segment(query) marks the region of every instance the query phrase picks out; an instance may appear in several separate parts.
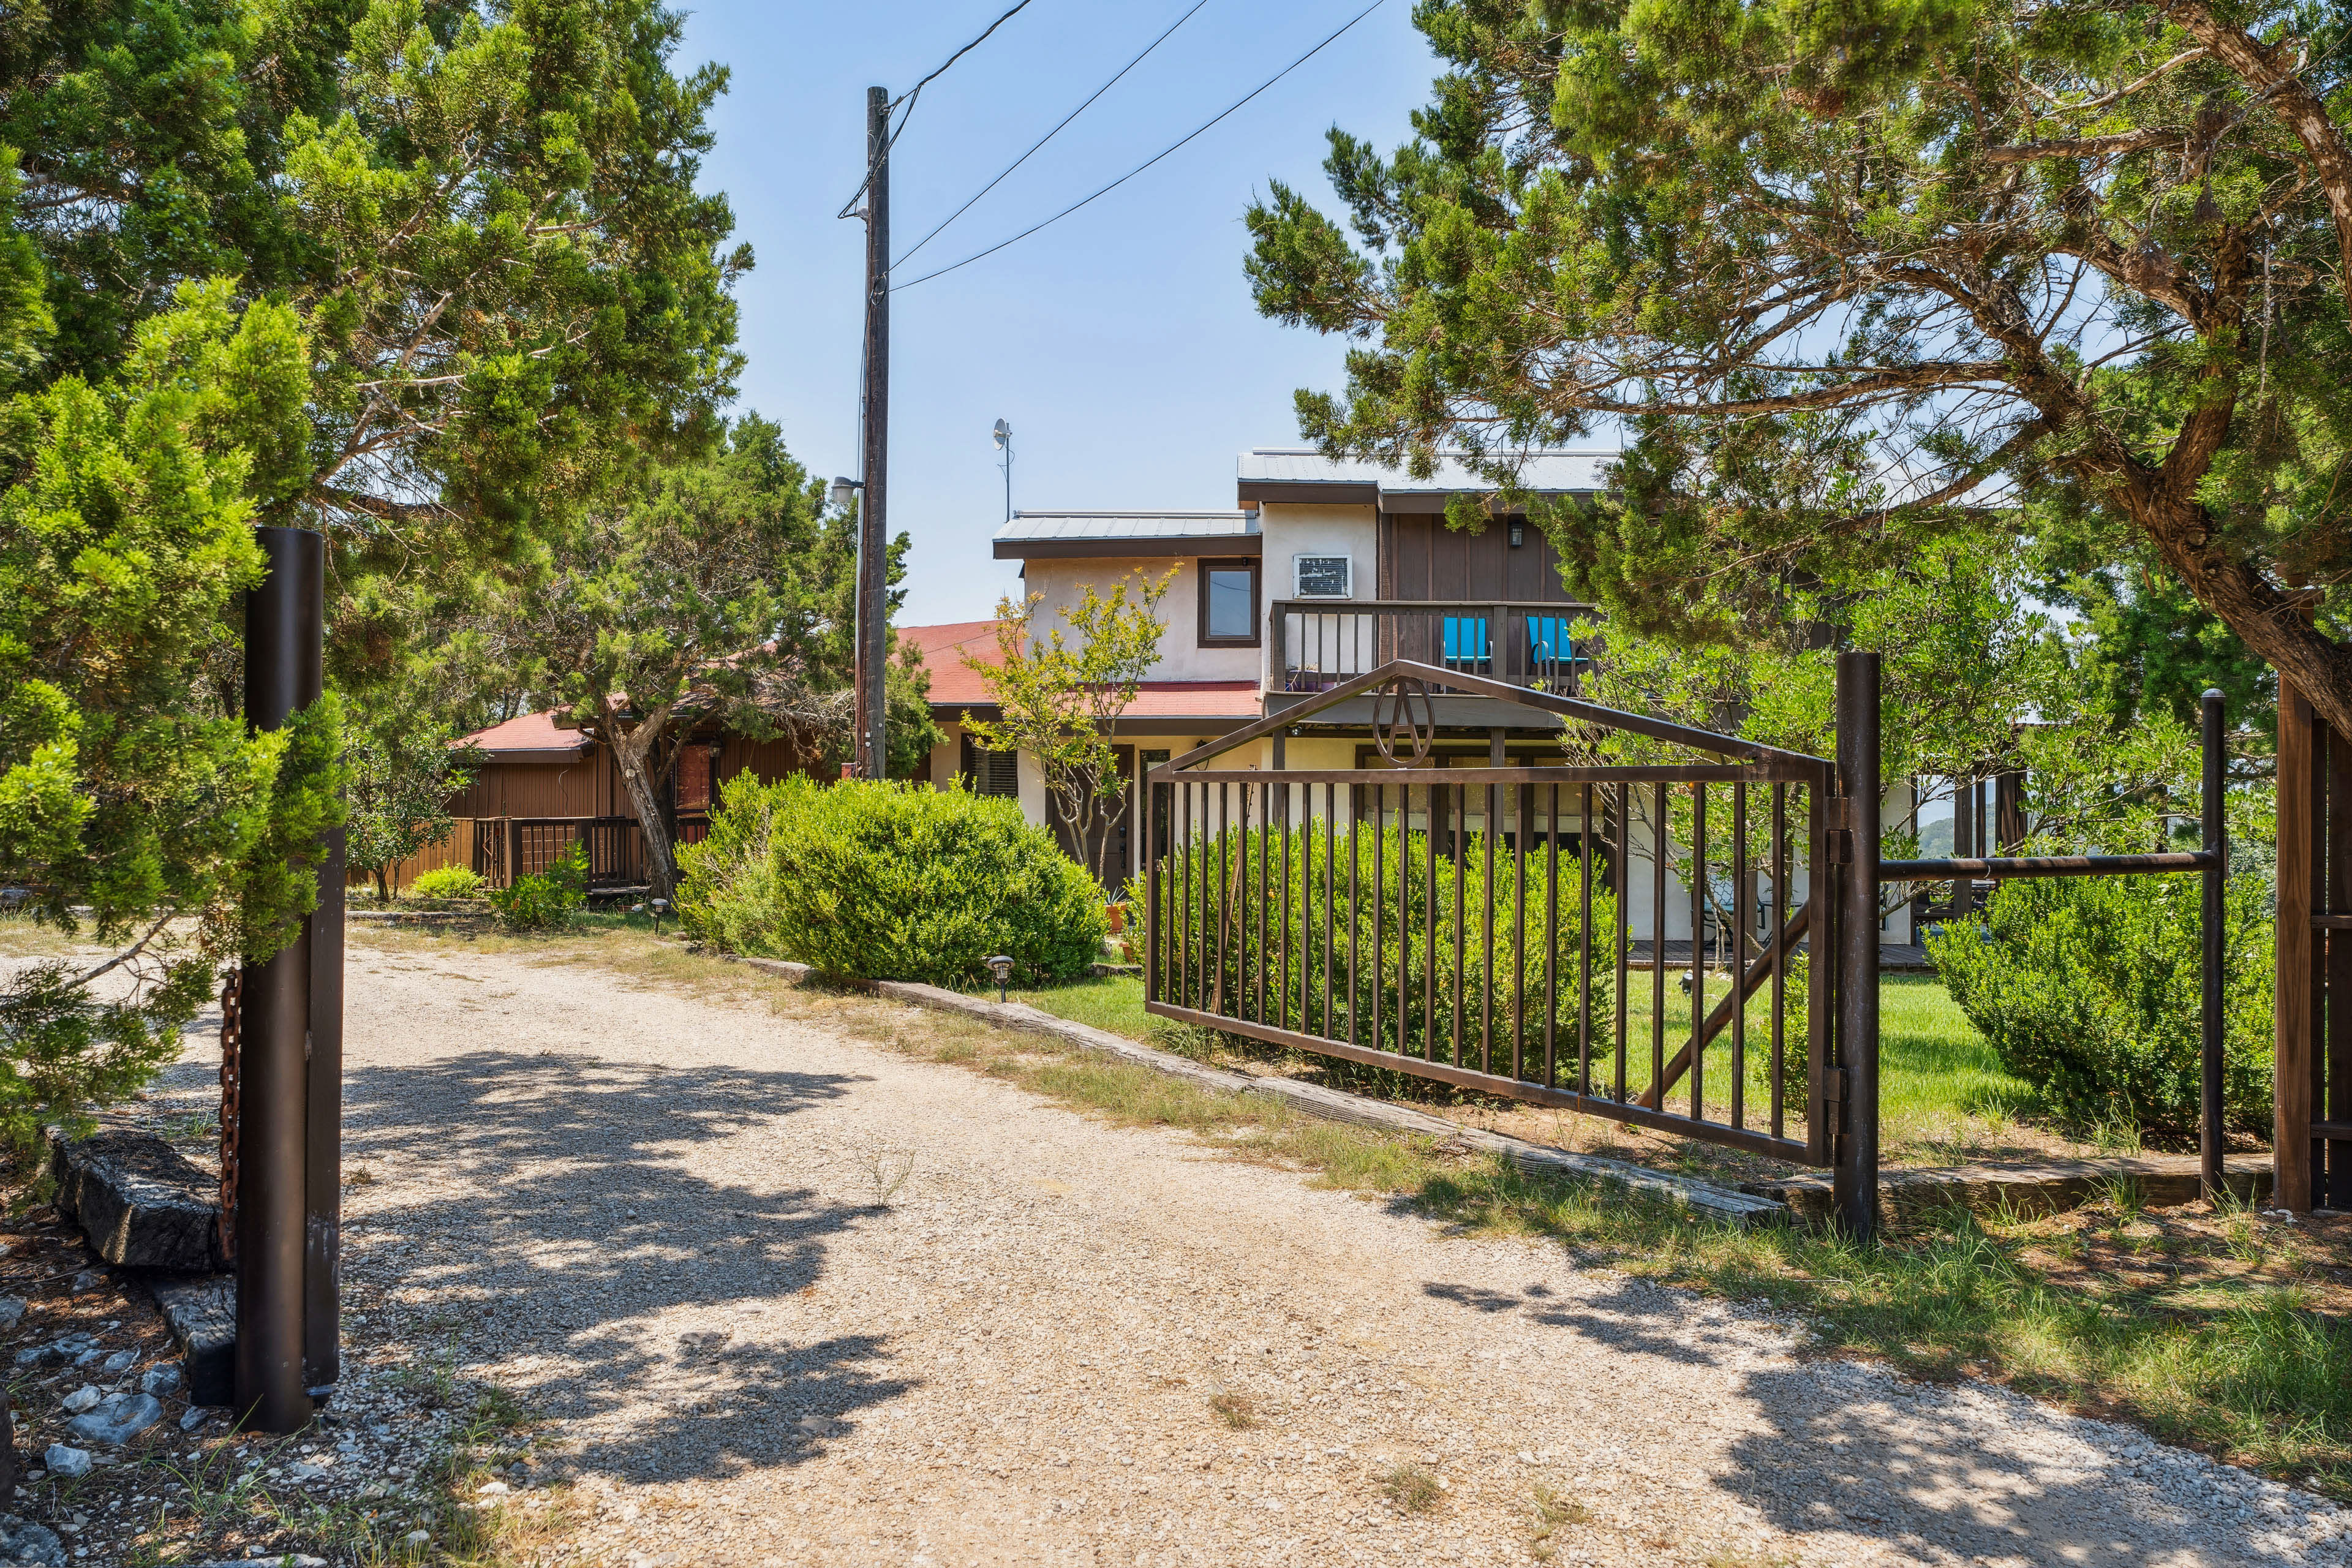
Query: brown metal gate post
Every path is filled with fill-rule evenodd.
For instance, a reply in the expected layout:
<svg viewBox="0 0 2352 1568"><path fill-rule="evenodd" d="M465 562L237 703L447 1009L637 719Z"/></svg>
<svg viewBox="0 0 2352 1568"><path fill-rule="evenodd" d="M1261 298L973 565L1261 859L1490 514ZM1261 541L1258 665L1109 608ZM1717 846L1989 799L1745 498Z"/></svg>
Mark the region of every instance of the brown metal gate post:
<svg viewBox="0 0 2352 1568"><path fill-rule="evenodd" d="M244 1426L268 1433L289 1433L306 1425L312 1412L304 1374L308 1100L306 1048L310 1022L310 942L306 932L263 963L245 965L241 982L235 1398ZM303 530L262 527L256 535L268 561L267 575L247 599L245 718L255 731L278 730L320 695L324 556L322 535Z"/></svg>
<svg viewBox="0 0 2352 1568"><path fill-rule="evenodd" d="M1878 892L1880 805L1880 660L1876 653L1851 651L1840 654L1836 679L1837 754L1847 829L1839 962L1837 1038L1841 1121L1833 1127L1833 1208L1839 1229L1856 1241L1874 1238L1878 1221Z"/></svg>
<svg viewBox="0 0 2352 1568"><path fill-rule="evenodd" d="M2308 1212L2312 1205L2312 1076L2318 1058L2315 1048L2320 1009L2320 971L2315 952L2314 901L2321 869L2317 841L2322 798L2317 721L2310 704L2284 679L2280 682L2277 764L2277 871L2275 931L2273 1202L2292 1212Z"/></svg>
<svg viewBox="0 0 2352 1568"><path fill-rule="evenodd" d="M306 923L309 943L309 1042L306 1068L306 1208L304 1292L304 1380L313 1398L322 1396L340 1376L340 1194L346 839L344 828L335 827L326 835L327 851L319 870L320 901Z"/></svg>
<svg viewBox="0 0 2352 1568"><path fill-rule="evenodd" d="M2207 1198L2218 1200L2223 1190L2225 1146L2223 1092L2223 971L2226 876L2225 756L2223 695L2209 689L2201 699L2201 849L2213 858L2201 877L2202 971L2201 983L2200 1168Z"/></svg>

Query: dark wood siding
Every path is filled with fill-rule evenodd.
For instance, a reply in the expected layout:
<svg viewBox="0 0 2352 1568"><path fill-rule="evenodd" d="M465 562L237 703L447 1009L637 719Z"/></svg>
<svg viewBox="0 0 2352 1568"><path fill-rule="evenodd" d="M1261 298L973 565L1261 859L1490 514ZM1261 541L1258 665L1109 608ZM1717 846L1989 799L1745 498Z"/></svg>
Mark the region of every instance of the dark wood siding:
<svg viewBox="0 0 2352 1568"><path fill-rule="evenodd" d="M1509 545L1509 521L1497 518L1478 533L1448 529L1442 515L1383 513L1379 519L1378 597L1397 600L1484 600L1567 603L1570 597L1559 581L1557 554L1539 528L1526 526L1519 547Z"/></svg>

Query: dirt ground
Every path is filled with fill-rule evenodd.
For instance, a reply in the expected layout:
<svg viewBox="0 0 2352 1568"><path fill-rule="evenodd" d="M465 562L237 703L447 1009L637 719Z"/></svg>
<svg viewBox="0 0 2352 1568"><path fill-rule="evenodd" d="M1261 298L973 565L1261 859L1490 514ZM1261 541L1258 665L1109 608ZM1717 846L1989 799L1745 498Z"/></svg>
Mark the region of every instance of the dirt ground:
<svg viewBox="0 0 2352 1568"><path fill-rule="evenodd" d="M1449 1237L1423 1217L1226 1157L1179 1134L1108 1129L986 1078L907 1058L755 1001L655 989L580 963L413 941L353 951L349 990L349 1165L370 1178L350 1192L349 1268L378 1334L509 1391L538 1421L538 1468L572 1488L572 1558L611 1563L1307 1563L1378 1562L2202 1563L2352 1561L2344 1513L2306 1495L1981 1384L1927 1387L1853 1363L1808 1359L1795 1327L1608 1273L1580 1271L1556 1247Z"/></svg>
<svg viewBox="0 0 2352 1568"><path fill-rule="evenodd" d="M66 1494L38 1480L16 1506L56 1525L81 1563L178 1562L296 1545L346 1559L320 1531L331 1508L390 1541L498 1514L501 1548L467 1562L656 1564L1672 1563L1719 1568L1843 1563L2352 1563L2352 1515L2317 1498L1979 1382L1934 1386L1809 1352L1802 1326L1602 1270L1581 1269L1557 1246L1455 1235L1400 1202L1368 1202L1172 1131L1112 1129L985 1076L891 1050L759 977L685 987L598 968L583 947L509 951L452 939L375 934L353 946L348 986L346 1380L326 1427L282 1446L172 1422ZM47 1284L13 1340L37 1345L87 1321L154 1361L154 1322L131 1291ZM203 1030L140 1113L200 1139L218 1054ZM2162 1268L2163 1247L2086 1236L2082 1266ZM41 1365L26 1387L38 1416L84 1374ZM50 1273L53 1242L19 1230L14 1268ZM492 1397L504 1415L466 1463L467 1414ZM913 1040L947 1026L936 1015L898 1009L888 1024Z"/></svg>

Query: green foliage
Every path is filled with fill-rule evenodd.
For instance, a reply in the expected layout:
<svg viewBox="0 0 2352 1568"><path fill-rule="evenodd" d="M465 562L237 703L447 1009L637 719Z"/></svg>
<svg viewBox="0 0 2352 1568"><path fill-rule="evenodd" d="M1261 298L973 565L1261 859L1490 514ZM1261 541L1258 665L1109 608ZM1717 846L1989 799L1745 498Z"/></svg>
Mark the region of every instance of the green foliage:
<svg viewBox="0 0 2352 1568"><path fill-rule="evenodd" d="M131 1001L93 997L74 965L47 961L17 970L0 996L0 1037L8 1043L0 1055L0 1140L19 1154L37 1144L44 1124L58 1118L77 1119L85 1107L101 1107L127 1099L180 1053L180 1030L210 998L210 970L202 963L173 964L161 984L146 988Z"/></svg>
<svg viewBox="0 0 2352 1568"><path fill-rule="evenodd" d="M421 873L409 883L409 895L422 900L462 900L481 897L485 879L467 867L450 866L436 868Z"/></svg>
<svg viewBox="0 0 2352 1568"><path fill-rule="evenodd" d="M2129 8L2097 0L1928 0L1793 7L1783 0L1427 0L1414 16L1446 68L1409 142L1389 156L1335 129L1326 167L1345 211L1334 218L1280 182L1249 209L1249 277L1265 314L1349 340L1345 394L1298 393L1301 431L1327 451L1430 471L1441 451L1463 450L1504 508L1526 505L1559 547L1568 586L1603 607L1612 629L1696 647L1808 620L1828 643L1879 583L1929 572L1939 542L1995 550L2028 541L2051 602L2080 601L2110 648L2102 710L2175 714L2207 683L2221 683L2259 725L2264 689L2249 654L2294 672L2340 728L2352 729L2352 678L2337 649L2352 584L2352 374L2344 267L2352 236L2352 157L2341 127L2352 59L2343 12L2276 1ZM1544 500L1522 489L1520 453L1626 435L1609 492L1587 504ZM2321 589L2319 626L2293 613L2292 589ZM1491 509L1463 501L1448 522L1478 528Z"/></svg>
<svg viewBox="0 0 2352 1568"><path fill-rule="evenodd" d="M1956 925L1928 939L1928 950L1954 998L2012 1073L2034 1086L2057 1117L2077 1131L2126 1127L2179 1141L2195 1134L2200 1104L2200 878L2179 876L2032 880L2002 884L1980 924ZM2273 1017L2269 884L2262 876L2230 878L2225 927L2224 1101L2232 1126L2267 1131L2272 1120Z"/></svg>
<svg viewBox="0 0 2352 1568"><path fill-rule="evenodd" d="M1000 714L993 721L965 716L964 727L979 746L1000 752L1027 752L1038 764L1048 793L1101 887L1115 887L1118 871L1108 864L1111 839L1108 828L1128 787L1111 739L1116 724L1158 662L1163 626L1158 606L1177 575L1172 567L1163 577L1120 578L1107 596L1087 583L1078 602L1056 606L1058 622L1039 638L1032 626L1044 596L1001 600L996 619L997 658L992 662L967 653L964 662L980 676Z"/></svg>
<svg viewBox="0 0 2352 1568"><path fill-rule="evenodd" d="M751 256L721 249L733 220L723 197L695 189L723 68L671 73L684 18L649 0L541 0L499 6L432 6L416 0L155 0L132 7L16 8L0 23L0 147L16 149L27 199L12 232L32 242L55 325L45 346L55 374L109 376L141 328L185 281L226 276L292 309L309 348L302 439L256 456L257 498L280 520L318 518L360 559L523 556L546 521L640 458L707 442L738 364L730 286Z"/></svg>
<svg viewBox="0 0 2352 1568"><path fill-rule="evenodd" d="M785 738L803 763L818 760L847 731L855 566L853 517L824 510L824 486L785 451L777 427L752 414L735 425L724 450L707 461L653 472L641 486L615 492L567 531L546 575L487 615L495 640L509 649L517 683L555 700L584 734L610 747L649 850L655 893L666 896L676 879L661 788L689 731L710 722L751 739Z"/></svg>
<svg viewBox="0 0 2352 1568"><path fill-rule="evenodd" d="M489 889L488 899L502 924L516 931L548 931L568 926L585 902L585 887L589 866L585 847L575 843L541 871L515 877L507 888Z"/></svg>
<svg viewBox="0 0 2352 1568"><path fill-rule="evenodd" d="M1167 995L1200 1011L1508 1075L1517 1056L1538 1077L1548 1018L1555 1039L1575 1040L1581 999L1577 956L1583 929L1578 864L1564 857L1559 868L1556 947L1546 940L1551 877L1540 854L1529 855L1524 885L1507 841L1467 835L1458 868L1441 845L1431 900L1427 836L1391 826L1337 831L1328 852L1320 832L1246 827L1238 822L1176 846L1159 874ZM1596 951L1613 929L1615 896L1596 885L1591 900ZM1613 970L1596 963L1591 1004L1596 1021L1613 1011ZM1573 1088L1572 1046L1558 1082Z"/></svg>
<svg viewBox="0 0 2352 1568"><path fill-rule="evenodd" d="M765 785L745 775L727 782L707 840L686 848L678 909L689 931L720 950L795 960L838 977L970 984L987 977L984 958L1009 954L1024 981L1072 979L1096 961L1107 926L1099 890L1012 801L914 784L860 781L821 786L803 777Z"/></svg>
<svg viewBox="0 0 2352 1568"><path fill-rule="evenodd" d="M377 721L354 738L344 757L350 772L346 843L347 864L374 875L380 897L390 898L389 868L451 834L454 824L447 798L468 785L479 753L470 748L453 748L449 731L415 710L372 715Z"/></svg>

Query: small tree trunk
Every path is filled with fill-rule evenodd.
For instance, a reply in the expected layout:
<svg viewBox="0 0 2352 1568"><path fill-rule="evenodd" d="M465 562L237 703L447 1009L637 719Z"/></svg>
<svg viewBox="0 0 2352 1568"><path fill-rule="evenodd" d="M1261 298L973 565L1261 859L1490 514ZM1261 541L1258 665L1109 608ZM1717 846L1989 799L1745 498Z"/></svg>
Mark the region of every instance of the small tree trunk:
<svg viewBox="0 0 2352 1568"><path fill-rule="evenodd" d="M387 879L387 867L379 867L374 868L373 874L379 895L380 901L387 903L392 900Z"/></svg>
<svg viewBox="0 0 2352 1568"><path fill-rule="evenodd" d="M675 863L667 821L659 806L646 763L659 727L649 720L629 736L614 738L611 743L623 783L646 848L649 891L651 896L667 900L674 897L676 879Z"/></svg>

